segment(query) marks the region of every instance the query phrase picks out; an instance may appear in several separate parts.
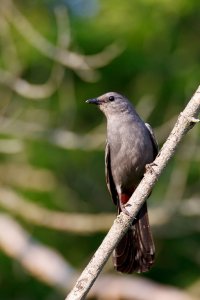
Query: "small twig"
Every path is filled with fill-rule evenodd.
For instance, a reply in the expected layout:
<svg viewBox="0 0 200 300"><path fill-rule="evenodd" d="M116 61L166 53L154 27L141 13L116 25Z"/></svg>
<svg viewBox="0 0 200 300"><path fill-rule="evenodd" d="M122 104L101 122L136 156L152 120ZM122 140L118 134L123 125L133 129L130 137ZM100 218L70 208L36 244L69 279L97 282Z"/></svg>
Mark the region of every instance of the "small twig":
<svg viewBox="0 0 200 300"><path fill-rule="evenodd" d="M4 188L0 187L0 206L15 215L22 218L26 221L33 224L56 230L63 231L72 232L80 234L87 234L97 232L103 232L107 231L111 224L115 214L96 214L66 213L58 211L53 211L32 202L19 195L12 190L8 188ZM39 171L35 173L39 174ZM26 176L29 178L31 176Z"/></svg>
<svg viewBox="0 0 200 300"><path fill-rule="evenodd" d="M110 61L117 57L123 50L119 44L115 43L108 46L102 51L96 54L92 55L83 55L62 47L58 47L54 45L36 30L23 14L19 11L17 7L12 0L8 0L3 3L2 7L2 12L6 17L15 27L26 40L28 42L46 56L50 58L64 66L69 68L75 71L81 71L79 70L95 73L93 69L107 65Z"/></svg>
<svg viewBox="0 0 200 300"><path fill-rule="evenodd" d="M12 72L7 70L0 69L0 82L7 86L18 94L29 99L37 100L43 98L47 98L51 96L57 89L61 83L63 79L64 75L64 67L56 62L55 62L53 66L48 80L43 84L32 84L25 80L20 78L16 72ZM64 15L66 16L64 9L61 14L59 10L55 10L55 13L58 31L57 43L57 47L65 47L67 42L63 37L65 32L65 24L63 16ZM8 25L5 19L2 16L0 19L8 30Z"/></svg>
<svg viewBox="0 0 200 300"><path fill-rule="evenodd" d="M0 69L0 82L18 94L28 99L37 100L44 98L48 98L49 97L56 91L62 80L64 75L64 70L60 65L59 67L58 65L53 67L49 78L46 83L42 84L32 84L25 80L21 78L16 76L10 72Z"/></svg>
<svg viewBox="0 0 200 300"><path fill-rule="evenodd" d="M183 112L184 116L181 113L172 131L155 160L152 167L154 171L149 170L145 173L144 177L129 201L130 206L129 209L130 217L122 213L115 220L113 225L100 246L87 266L77 281L74 287L65 300L77 300L84 299L110 256L116 245L128 229L143 203L147 198L170 158L173 156L177 147L184 135L188 132L191 127L191 118L197 119L200 109L200 86L197 90Z"/></svg>

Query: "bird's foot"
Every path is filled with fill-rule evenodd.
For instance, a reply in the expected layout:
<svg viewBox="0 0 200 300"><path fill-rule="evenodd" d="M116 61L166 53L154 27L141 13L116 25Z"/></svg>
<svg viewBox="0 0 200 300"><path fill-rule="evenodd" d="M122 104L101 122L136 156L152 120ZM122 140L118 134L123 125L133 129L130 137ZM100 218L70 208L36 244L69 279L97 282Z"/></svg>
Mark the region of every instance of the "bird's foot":
<svg viewBox="0 0 200 300"><path fill-rule="evenodd" d="M145 170L150 172L151 174L156 173L153 167L158 165L153 162L149 164L146 164L145 166Z"/></svg>
<svg viewBox="0 0 200 300"><path fill-rule="evenodd" d="M131 204L124 204L120 203L120 208L123 213L130 217L131 216L128 210L126 209L129 207L131 207Z"/></svg>

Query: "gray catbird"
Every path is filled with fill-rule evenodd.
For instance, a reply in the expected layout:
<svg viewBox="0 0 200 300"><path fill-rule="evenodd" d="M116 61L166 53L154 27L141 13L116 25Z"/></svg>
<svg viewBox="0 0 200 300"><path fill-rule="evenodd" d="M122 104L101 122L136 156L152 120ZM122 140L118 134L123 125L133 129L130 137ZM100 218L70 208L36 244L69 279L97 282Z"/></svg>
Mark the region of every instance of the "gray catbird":
<svg viewBox="0 0 200 300"><path fill-rule="evenodd" d="M153 161L158 152L158 146L150 125L143 122L128 99L121 95L115 92L110 92L96 98L87 100L87 103L97 104L107 118L107 140L105 154L106 178L107 185L114 203L118 208L118 214L122 211L128 213L125 205L141 180L145 171L145 166ZM117 246L113 254L114 265L117 270L124 273L141 272L148 271L154 262L155 250L154 244L151 232L149 227L149 223L146 202L145 202L133 222L131 227L120 241Z"/></svg>

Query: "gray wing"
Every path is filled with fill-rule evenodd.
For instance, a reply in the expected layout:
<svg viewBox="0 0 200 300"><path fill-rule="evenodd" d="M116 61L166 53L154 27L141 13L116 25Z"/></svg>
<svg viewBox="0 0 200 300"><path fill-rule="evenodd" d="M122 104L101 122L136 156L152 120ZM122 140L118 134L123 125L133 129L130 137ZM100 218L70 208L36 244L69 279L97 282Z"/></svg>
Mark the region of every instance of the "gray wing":
<svg viewBox="0 0 200 300"><path fill-rule="evenodd" d="M147 123L145 123L146 128L147 128L150 135L151 140L153 145L154 154L154 158L157 156L159 149L157 141L155 135L151 126Z"/></svg>
<svg viewBox="0 0 200 300"><path fill-rule="evenodd" d="M111 167L110 149L108 142L106 142L105 155L105 166L106 182L107 186L112 198L114 204L117 205L118 205L118 195L115 184L113 179Z"/></svg>

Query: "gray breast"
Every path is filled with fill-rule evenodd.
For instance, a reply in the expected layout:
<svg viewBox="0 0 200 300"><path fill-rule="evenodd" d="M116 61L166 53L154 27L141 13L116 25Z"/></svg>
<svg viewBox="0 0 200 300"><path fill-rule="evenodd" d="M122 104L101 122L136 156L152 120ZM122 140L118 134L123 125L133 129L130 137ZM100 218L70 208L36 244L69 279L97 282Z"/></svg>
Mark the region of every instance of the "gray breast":
<svg viewBox="0 0 200 300"><path fill-rule="evenodd" d="M113 122L108 122L107 134L108 134L107 138L110 146L111 166L113 178L118 191L119 190L129 190L135 188L141 179L144 173L145 165L153 161L153 147L152 142L150 138L148 130L145 125L143 121L139 119L126 118L122 123L119 118L116 123L116 120L110 120Z"/></svg>

